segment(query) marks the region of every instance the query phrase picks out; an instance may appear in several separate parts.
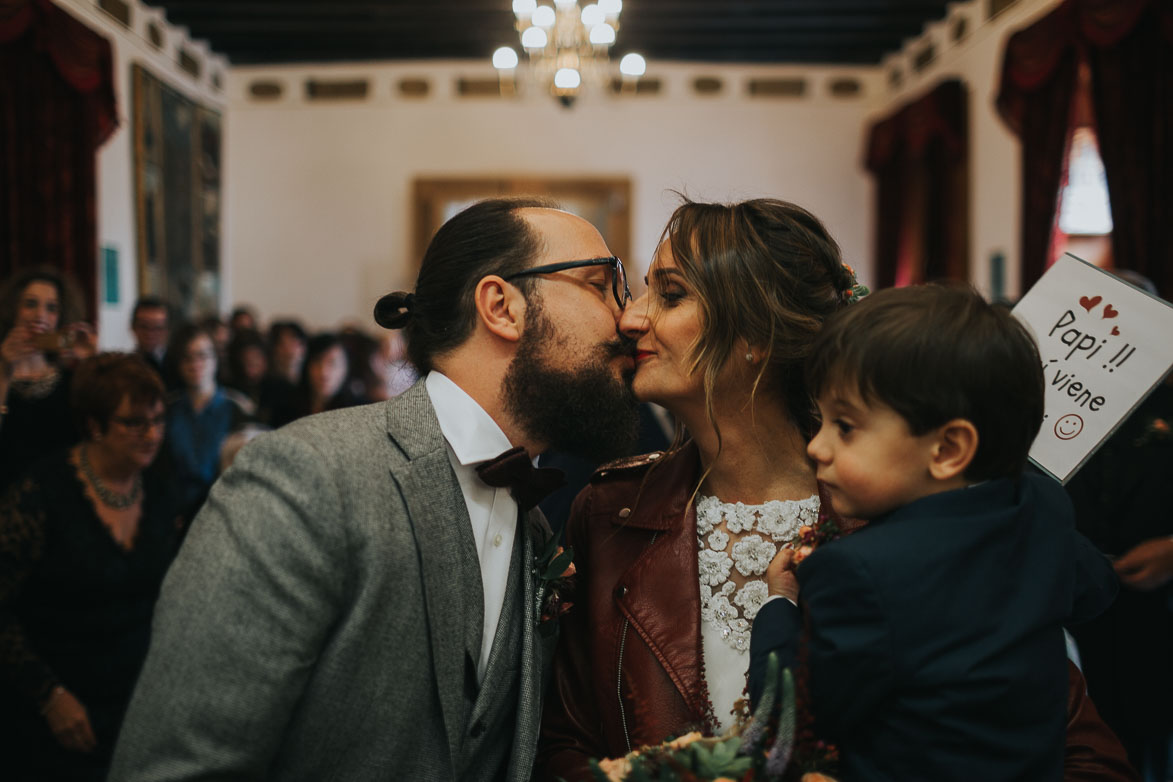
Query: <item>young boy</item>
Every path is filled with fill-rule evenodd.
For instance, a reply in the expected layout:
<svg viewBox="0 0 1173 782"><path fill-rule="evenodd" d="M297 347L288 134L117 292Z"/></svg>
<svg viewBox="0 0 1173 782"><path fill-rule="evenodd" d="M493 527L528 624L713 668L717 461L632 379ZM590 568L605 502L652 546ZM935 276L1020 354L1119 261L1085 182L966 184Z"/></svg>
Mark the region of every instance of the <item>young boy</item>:
<svg viewBox="0 0 1173 782"><path fill-rule="evenodd" d="M862 530L817 549L793 572L788 551L778 556L768 574L771 592L791 599L768 601L755 619L751 647L751 693L759 693L769 652L779 651L784 666L798 665L800 644L806 643L810 697L819 736L839 744L842 780L1020 780L1035 782L1062 779L1067 685L1063 624L1092 618L1109 605L1118 586L1109 562L1074 530L1072 508L1058 483L1025 470L1028 450L1043 420L1044 381L1036 345L1026 329L1004 309L987 304L973 289L932 285L881 291L846 309L825 328L814 348L808 376L823 422L808 450L837 515L869 520ZM800 594L809 620L809 637L801 642L802 616L793 602Z"/></svg>

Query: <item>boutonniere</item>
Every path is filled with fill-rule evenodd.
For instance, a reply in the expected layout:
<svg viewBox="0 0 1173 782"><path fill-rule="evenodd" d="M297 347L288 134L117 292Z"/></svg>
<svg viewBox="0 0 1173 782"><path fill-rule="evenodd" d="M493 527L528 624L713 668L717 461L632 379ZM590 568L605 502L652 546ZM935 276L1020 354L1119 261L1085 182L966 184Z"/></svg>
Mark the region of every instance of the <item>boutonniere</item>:
<svg viewBox="0 0 1173 782"><path fill-rule="evenodd" d="M1163 418L1155 417L1148 424L1142 433L1134 442L1135 446L1140 446L1155 442L1164 442L1173 441L1173 432L1169 423Z"/></svg>
<svg viewBox="0 0 1173 782"><path fill-rule="evenodd" d="M535 615L540 628L550 628L545 634L552 633L558 618L572 607L572 603L566 600L566 594L576 570L573 561L573 549L565 549L557 543L557 537L552 535L540 552L535 553L532 569L532 575L534 582Z"/></svg>

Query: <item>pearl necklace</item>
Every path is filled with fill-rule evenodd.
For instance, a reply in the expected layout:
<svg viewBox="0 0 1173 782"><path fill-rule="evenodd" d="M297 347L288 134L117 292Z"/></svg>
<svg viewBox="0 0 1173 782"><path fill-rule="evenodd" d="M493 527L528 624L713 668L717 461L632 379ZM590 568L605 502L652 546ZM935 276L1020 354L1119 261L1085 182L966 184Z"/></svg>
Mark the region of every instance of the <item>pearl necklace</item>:
<svg viewBox="0 0 1173 782"><path fill-rule="evenodd" d="M130 491L126 493L120 493L115 491L108 486L96 475L88 456L88 445L82 445L79 451L81 469L86 478L90 483L99 499L102 503L114 510L123 510L132 506L140 499L143 487L141 473L136 474L133 485Z"/></svg>

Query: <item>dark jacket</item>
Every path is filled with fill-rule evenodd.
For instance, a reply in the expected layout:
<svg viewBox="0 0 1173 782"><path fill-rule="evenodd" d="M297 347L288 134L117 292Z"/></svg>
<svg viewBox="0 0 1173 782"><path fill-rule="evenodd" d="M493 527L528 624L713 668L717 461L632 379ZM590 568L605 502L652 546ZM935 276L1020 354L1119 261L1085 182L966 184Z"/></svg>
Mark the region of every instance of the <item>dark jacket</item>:
<svg viewBox="0 0 1173 782"><path fill-rule="evenodd" d="M1002 479L922 498L876 519L859 532L823 546L797 568L801 599L809 619L810 692L818 734L839 744L844 782L923 779L1056 781L1062 779L1068 686L1062 624L1088 620L1104 610L1116 595L1117 581L1109 561L1075 530L1070 502L1057 482L1041 475L1027 475L1018 480ZM757 693L769 648L779 648L784 666L797 664L796 643L804 624L798 608L784 600L765 605L754 622L749 691Z"/></svg>
<svg viewBox="0 0 1173 782"><path fill-rule="evenodd" d="M699 477L698 451L690 445L670 455L652 454L602 466L577 500L567 526L567 545L574 547L577 574L572 607L563 618L551 685L546 700L536 777L540 780L563 778L571 782L590 778L586 763L591 758L616 757L642 745L654 744L702 725L705 710L695 509L691 498ZM1125 782L1134 778L1114 737L1084 695L1084 682L1073 667L1069 693L1068 755L1065 778L1069 781Z"/></svg>

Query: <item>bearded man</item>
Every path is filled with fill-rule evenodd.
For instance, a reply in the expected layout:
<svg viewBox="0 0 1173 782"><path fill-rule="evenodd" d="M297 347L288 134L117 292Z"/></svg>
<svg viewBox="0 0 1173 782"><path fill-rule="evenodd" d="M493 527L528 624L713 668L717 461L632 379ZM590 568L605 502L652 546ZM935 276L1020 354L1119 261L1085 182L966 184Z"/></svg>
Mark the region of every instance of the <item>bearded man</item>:
<svg viewBox="0 0 1173 782"><path fill-rule="evenodd" d="M551 447L599 458L631 447L638 415L629 384L634 368L632 344L616 330L628 293L622 265L590 224L543 201L499 199L477 203L441 226L424 256L414 293L389 293L375 309L380 325L405 329L409 353L422 378L408 392L386 402L309 417L250 443L214 487L164 584L155 617L151 649L123 727L110 780L270 779L275 780L529 780L538 733L542 682L555 635L539 629L549 530L536 506L544 476L530 458Z"/></svg>

